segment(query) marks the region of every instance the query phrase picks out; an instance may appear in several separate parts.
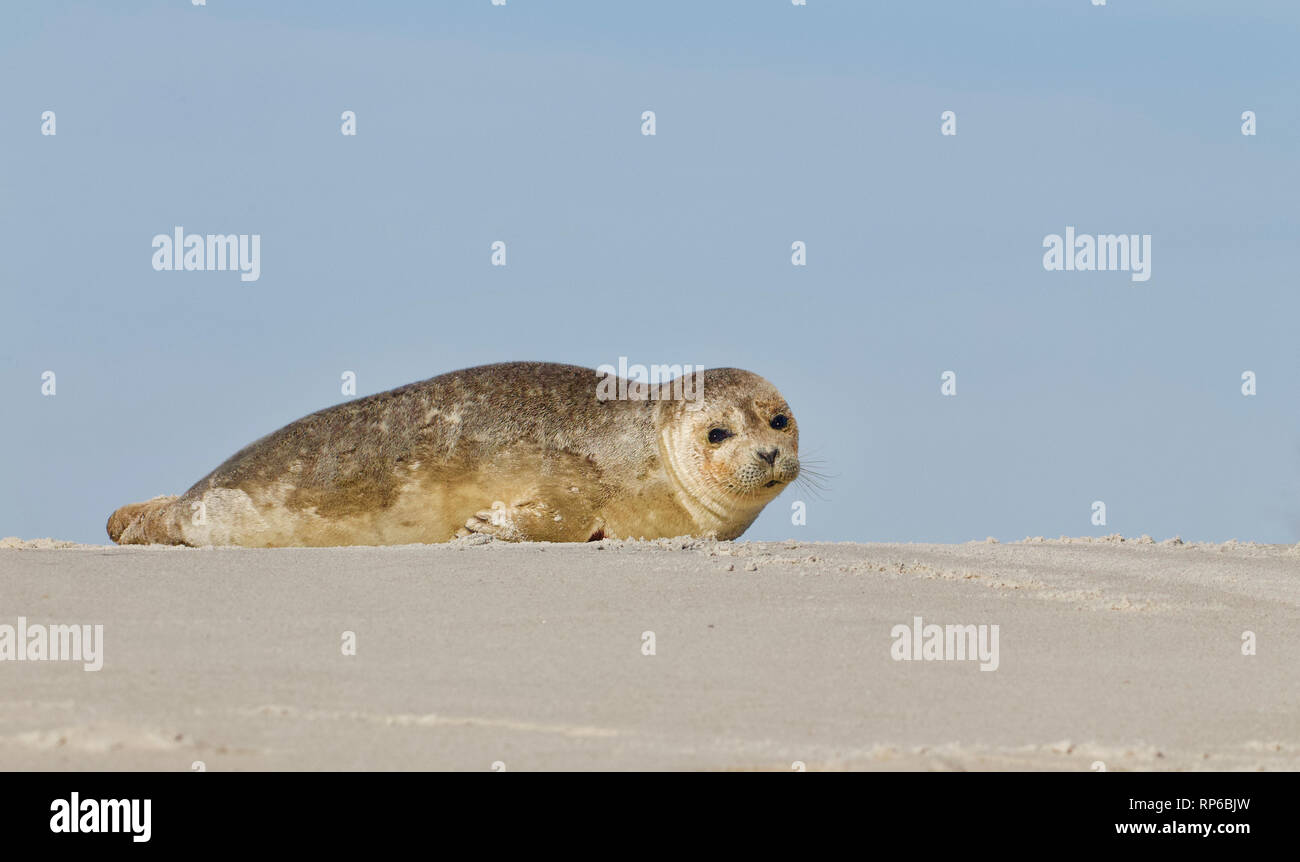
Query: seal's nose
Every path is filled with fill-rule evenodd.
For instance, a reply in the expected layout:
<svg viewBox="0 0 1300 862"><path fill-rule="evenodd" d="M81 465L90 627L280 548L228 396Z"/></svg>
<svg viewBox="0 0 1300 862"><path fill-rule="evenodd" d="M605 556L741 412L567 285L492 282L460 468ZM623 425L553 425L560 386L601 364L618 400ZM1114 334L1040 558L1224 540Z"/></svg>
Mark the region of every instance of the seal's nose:
<svg viewBox="0 0 1300 862"><path fill-rule="evenodd" d="M765 452L760 449L757 453L758 457L770 465L774 465L779 452L779 448L774 448L769 451Z"/></svg>

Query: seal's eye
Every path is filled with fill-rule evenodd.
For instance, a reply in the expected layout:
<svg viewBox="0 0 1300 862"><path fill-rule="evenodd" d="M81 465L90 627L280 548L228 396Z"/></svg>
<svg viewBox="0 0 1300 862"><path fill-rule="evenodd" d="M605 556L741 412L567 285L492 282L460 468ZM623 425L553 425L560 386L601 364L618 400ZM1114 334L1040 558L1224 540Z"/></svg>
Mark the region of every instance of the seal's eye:
<svg viewBox="0 0 1300 862"><path fill-rule="evenodd" d="M709 431L707 440L713 444L717 444L734 435L729 431L722 428L714 428Z"/></svg>
<svg viewBox="0 0 1300 862"><path fill-rule="evenodd" d="M772 418L769 425L774 429L779 430L784 429L788 424L788 418L783 414L778 414Z"/></svg>

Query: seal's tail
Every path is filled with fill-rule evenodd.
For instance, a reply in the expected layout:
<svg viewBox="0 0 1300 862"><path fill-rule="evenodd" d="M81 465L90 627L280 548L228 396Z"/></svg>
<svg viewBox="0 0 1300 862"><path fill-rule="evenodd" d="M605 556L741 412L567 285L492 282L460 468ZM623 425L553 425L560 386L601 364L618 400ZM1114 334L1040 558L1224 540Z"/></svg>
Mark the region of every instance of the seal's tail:
<svg viewBox="0 0 1300 862"><path fill-rule="evenodd" d="M175 496L159 496L147 501L129 504L118 509L111 515L107 523L107 532L112 541L119 544L182 544L173 505L179 498Z"/></svg>

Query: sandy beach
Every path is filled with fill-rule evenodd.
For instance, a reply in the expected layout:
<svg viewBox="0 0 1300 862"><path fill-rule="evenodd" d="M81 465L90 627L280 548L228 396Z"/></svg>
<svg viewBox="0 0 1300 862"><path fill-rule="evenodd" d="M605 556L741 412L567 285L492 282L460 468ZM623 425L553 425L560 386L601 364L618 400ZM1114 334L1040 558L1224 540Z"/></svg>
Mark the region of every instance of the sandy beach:
<svg viewBox="0 0 1300 862"><path fill-rule="evenodd" d="M686 540L549 545L467 540L441 546L272 550L105 547L10 539L0 542L0 625L102 624L102 670L87 672L79 661L0 660L0 770L238 770L792 770L1132 770L1292 770L1300 768L1300 547L1112 538L934 545L711 542ZM928 625L998 625L997 670L983 671L974 660L896 660L893 629L919 617ZM1242 654L1245 632L1253 633L1255 655Z"/></svg>

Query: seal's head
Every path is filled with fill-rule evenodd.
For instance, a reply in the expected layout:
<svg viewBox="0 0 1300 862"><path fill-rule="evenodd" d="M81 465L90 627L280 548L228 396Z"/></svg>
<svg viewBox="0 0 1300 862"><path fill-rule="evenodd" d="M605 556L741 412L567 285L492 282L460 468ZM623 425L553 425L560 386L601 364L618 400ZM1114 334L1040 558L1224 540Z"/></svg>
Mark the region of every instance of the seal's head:
<svg viewBox="0 0 1300 862"><path fill-rule="evenodd" d="M661 451L674 479L686 493L722 521L753 517L799 475L798 426L787 402L773 385L758 375L740 369L706 369L696 387L696 398L665 402L660 425Z"/></svg>

